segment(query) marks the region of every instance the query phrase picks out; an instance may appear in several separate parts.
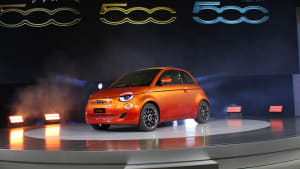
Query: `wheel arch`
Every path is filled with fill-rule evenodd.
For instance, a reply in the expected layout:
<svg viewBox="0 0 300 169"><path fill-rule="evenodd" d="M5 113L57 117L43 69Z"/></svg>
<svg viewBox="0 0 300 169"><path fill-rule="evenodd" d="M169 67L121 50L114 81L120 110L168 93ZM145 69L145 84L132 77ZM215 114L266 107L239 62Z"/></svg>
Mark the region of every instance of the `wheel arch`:
<svg viewBox="0 0 300 169"><path fill-rule="evenodd" d="M200 95L196 98L195 103L197 106L197 108L199 104L203 101L207 102L209 106L211 105L209 99L207 97Z"/></svg>
<svg viewBox="0 0 300 169"><path fill-rule="evenodd" d="M211 106L209 100L205 98L201 100L200 100L199 104L203 101L207 102L209 106Z"/></svg>
<svg viewBox="0 0 300 169"><path fill-rule="evenodd" d="M150 101L146 101L143 106L147 104L148 103L154 104L158 109L158 110L160 114L160 109L158 105L155 101L149 100Z"/></svg>
<svg viewBox="0 0 300 169"><path fill-rule="evenodd" d="M145 102L142 107L146 106L145 105L149 103L153 104L157 107L159 115L159 123L161 120L160 116L161 118L161 112L159 106L156 102L152 100L149 100ZM142 110L142 109L141 108L141 110Z"/></svg>

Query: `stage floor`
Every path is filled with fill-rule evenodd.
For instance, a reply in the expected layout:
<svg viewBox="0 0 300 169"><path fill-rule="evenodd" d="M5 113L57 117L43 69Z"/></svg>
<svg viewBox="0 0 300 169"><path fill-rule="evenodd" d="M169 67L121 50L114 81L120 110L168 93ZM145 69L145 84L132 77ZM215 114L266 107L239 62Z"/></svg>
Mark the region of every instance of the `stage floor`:
<svg viewBox="0 0 300 169"><path fill-rule="evenodd" d="M155 131L149 132L138 131L136 127L116 125L105 131L97 131L88 125L84 124L52 124L40 126L25 127L6 129L0 130L0 154L4 153L12 152L11 157L15 157L19 155L20 162L57 163L78 163L83 164L94 163L114 164L123 163L127 165L176 162L184 161L207 160L218 160L256 155L262 155L290 150L294 150L300 148L299 137L300 139L300 118L241 118L237 117L231 118L214 118L205 124L198 124L192 119L171 122L161 124ZM1 156L0 161L16 161L8 157ZM81 152L80 157L81 161L74 161L79 158L77 152ZM94 158L96 151L99 158ZM70 157L65 156L67 151ZM223 164L223 163L221 168L227 168ZM48 157L52 151L51 158ZM109 158L113 155L115 159ZM33 158L39 157L37 161ZM281 156L279 159L285 160ZM30 157L24 157L29 154ZM233 167L229 165L228 168Z"/></svg>
<svg viewBox="0 0 300 169"><path fill-rule="evenodd" d="M175 121L161 124L155 131L149 132L144 132L140 131L134 126L112 125L110 129L106 131L98 131L86 124L52 124L41 126L14 128L0 131L0 148L4 149L25 150L47 150L52 151L67 150L74 151L83 150L87 151L91 150L96 151L114 151L137 150L169 149L198 147L215 145L234 144L271 140L296 136L300 133L296 127L300 120L292 118L288 119L250 119L234 118L220 119L211 119L207 124L197 124L193 119L189 119L180 121Z"/></svg>

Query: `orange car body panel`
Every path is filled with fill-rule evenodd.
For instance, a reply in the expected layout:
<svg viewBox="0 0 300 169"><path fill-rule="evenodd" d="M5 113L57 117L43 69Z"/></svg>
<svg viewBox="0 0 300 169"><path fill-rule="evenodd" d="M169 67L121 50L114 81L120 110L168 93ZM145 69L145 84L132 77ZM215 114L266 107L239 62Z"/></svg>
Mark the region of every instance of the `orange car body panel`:
<svg viewBox="0 0 300 169"><path fill-rule="evenodd" d="M140 113L144 105L149 102L156 104L158 107L160 115L160 122L184 119L189 118L196 118L199 103L203 100L209 101L204 91L197 83L191 74L183 69L173 68L149 68L152 69L162 69L155 77L149 86L124 87L122 88L111 88L98 91L90 96L86 109L86 122L89 124L117 124L138 125L139 123ZM192 77L195 84L182 84L170 85L156 86L156 84L163 72L168 70L177 70L185 72ZM121 102L118 97L124 93L132 93L134 96L132 100L125 102ZM106 113L94 113L94 108L104 108ZM133 107L130 109L125 109L124 106L127 103L132 103ZM123 113L127 113L125 117L121 118ZM97 104L97 100L101 100L101 104Z"/></svg>

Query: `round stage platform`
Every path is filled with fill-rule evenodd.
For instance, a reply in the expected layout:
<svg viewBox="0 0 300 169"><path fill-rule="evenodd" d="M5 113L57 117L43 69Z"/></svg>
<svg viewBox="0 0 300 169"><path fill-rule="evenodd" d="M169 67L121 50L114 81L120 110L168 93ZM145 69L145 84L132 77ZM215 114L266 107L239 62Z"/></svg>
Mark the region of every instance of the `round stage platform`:
<svg viewBox="0 0 300 169"><path fill-rule="evenodd" d="M274 119L234 118L213 119L205 124L198 124L191 119L160 124L159 128L151 132L146 132L138 131L136 127L132 126L112 126L108 131L97 131L85 124L55 124L40 126L25 127L8 129L0 131L0 168L52 168L76 168L86 168L90 169L99 168L133 169L138 168L142 169L163 168L183 168L187 169L191 168L218 169L251 168L275 168L279 166L291 166L299 164L300 154L300 131L299 129L300 119L296 118Z"/></svg>
<svg viewBox="0 0 300 169"><path fill-rule="evenodd" d="M166 126L161 126L155 130L151 132L147 132L137 131L136 127L124 126L112 126L109 130L105 131L97 131L88 125L84 124L78 125L73 125L63 126L59 127L60 134L55 137L52 137L52 139L70 140L137 140L154 139L177 138L187 137L206 136L217 135L250 131L270 127L270 123L268 122L256 120L221 120L211 121L210 123L202 124L198 124L192 119L181 121L175 121ZM47 139L46 131L43 127L38 129L35 129L25 132L25 136L36 138Z"/></svg>

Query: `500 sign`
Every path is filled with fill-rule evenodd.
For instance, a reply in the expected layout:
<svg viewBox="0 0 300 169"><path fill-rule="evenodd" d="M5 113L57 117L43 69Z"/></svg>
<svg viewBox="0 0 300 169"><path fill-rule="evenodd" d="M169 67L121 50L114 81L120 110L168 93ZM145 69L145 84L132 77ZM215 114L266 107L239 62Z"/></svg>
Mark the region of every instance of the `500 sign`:
<svg viewBox="0 0 300 169"><path fill-rule="evenodd" d="M75 9L71 8L57 8L53 10L51 10L43 8L34 8L26 10L24 10L16 8L17 7L21 7L21 5L19 5L14 8L3 9L4 7L8 7L6 6L0 6L0 17L5 14L7 13L14 12L19 14L23 16L27 16L32 13L37 12L42 12L52 16L59 12L64 11L70 12L76 15L78 15L81 13ZM25 25L33 27L43 27L51 25L60 26L71 26L76 24L80 22L81 18L77 18L72 21L68 22L59 22L54 19L49 19L48 21L41 23L35 23L25 19L18 23L10 24L4 22L0 20L0 26L10 28L15 28L20 27Z"/></svg>
<svg viewBox="0 0 300 169"><path fill-rule="evenodd" d="M0 26L9 28L13 28L20 27L25 25L33 27L43 27L51 25L60 26L71 26L76 24L80 22L81 18L77 17L81 14L77 9L66 7L62 7L54 9L39 8L25 9L27 4L11 4L9 5L0 5L0 21ZM105 24L114 25L118 25L126 23L135 24L144 24L148 23L163 24L168 24L174 22L177 17L173 15L177 12L170 7L160 6L152 8L149 8L138 6L128 8L126 3L103 3L100 10L100 16L99 20ZM206 10L210 10L215 12L221 14L225 11L237 11L242 14L246 14L248 11L258 11L265 15L261 18L256 20L250 19L245 16L242 16L238 19L234 20L230 20L220 16L212 20L203 19L201 16L194 16L193 19L195 21L202 24L214 24L218 23L233 24L238 24L244 22L250 24L260 24L265 22L269 20L269 16L265 16L270 12L267 9L261 6L249 6L245 7L231 6L226 6L220 7L221 2L216 2L196 1L194 5L192 13L194 14L198 14L202 11ZM76 18L71 21L59 22L52 18L42 23L35 23L34 21L30 21L30 16L28 19L28 15L40 12L45 13L52 17L57 13L62 12L68 12L76 16ZM150 15L158 11L167 11L170 15L169 19L164 20L155 18L150 16L144 20L135 20L131 19L128 15L136 11L142 11ZM17 23L5 23L1 18L8 13L14 13L21 15L24 19ZM122 19L117 21L110 20L106 14L112 11L118 11L124 14L126 16ZM32 0L32 3L36 3L40 1L44 3L47 1L56 2L59 0ZM75 2L80 3L80 0L70 0Z"/></svg>
<svg viewBox="0 0 300 169"><path fill-rule="evenodd" d="M215 6L220 6L221 3L219 2L203 2L197 1L199 2L195 2L194 6L193 11L194 14L198 14L201 11L206 10L210 10L214 11L219 14L223 13L225 11L230 10L234 10L240 12L241 14L245 14L247 12L252 10L256 10L262 12L263 14L267 14L269 13L267 9L263 7L259 6L248 6L243 8L236 6L231 6L217 7ZM246 18L248 17L243 16L236 20L229 20L224 18L220 16L213 20L205 20L198 17L193 17L194 20L202 24L215 24L221 22L227 24L238 24L244 22L250 24L260 24L266 22L269 18L269 16L265 16L262 18L257 20L253 20Z"/></svg>
<svg viewBox="0 0 300 169"><path fill-rule="evenodd" d="M127 7L127 3L103 3L101 8L100 10L100 14L103 15L111 11L119 11L126 15L130 14L131 12L138 11L143 11L147 13L148 14L152 14L157 11L162 10L167 11L172 14L174 14L177 12L173 9L168 7L157 7L150 9L143 7L133 7L126 9L123 8ZM101 21L104 23L112 25L118 25L126 23L137 24L144 24L152 22L152 23L159 24L166 24L174 22L176 19L176 17L171 17L170 19L166 20L159 20L152 18L154 17L149 17L146 19L141 21L137 21L133 20L128 17L126 17L119 21L111 21L103 17L100 17L100 21Z"/></svg>
<svg viewBox="0 0 300 169"><path fill-rule="evenodd" d="M37 8L25 9L27 5L25 4L5 4L0 6L0 26L10 28L14 28L21 27L25 25L32 27L45 27L50 25L61 26L71 26L76 24L80 22L81 20L82 19L77 17L78 16L80 15L80 13L77 9L66 7L62 7L53 9L41 8ZM50 16L50 17L51 18L46 21L41 23L37 23L33 21L30 21L30 17L27 17L32 14L34 13L44 13ZM61 12L67 12L73 14L74 16L75 14L76 18L70 21L58 21L53 18L52 17L58 13L60 13ZM15 23L7 23L2 20L1 19L3 17L7 14L9 14L10 13L14 13L18 14L22 18L19 22ZM79 3L81 1L77 0L72 0ZM36 3L38 1L34 0L32 2L32 3ZM43 0L44 4L45 0Z"/></svg>
<svg viewBox="0 0 300 169"><path fill-rule="evenodd" d="M269 12L267 9L261 6L248 6L243 8L236 6L227 6L217 7L221 5L221 2L213 2L197 1L194 5L192 13L197 14L202 11L207 10L211 10L219 14L221 14L225 11L233 10L238 12L245 15L248 11L258 11L264 14L268 14ZM134 7L127 9L123 7L127 7L127 3L104 3L101 8L100 14L103 15L111 11L120 11L126 15L134 11L144 11L149 14L151 14L159 10L165 10L172 14L177 13L174 9L167 7L157 7L150 9L142 7ZM241 16L239 19L233 20L225 19L224 17L220 16L215 19L211 20L206 20L199 17L194 16L193 19L195 21L202 24L214 24L218 23L233 24L238 24L244 22L250 24L261 24L269 20L269 16L264 16L261 18L256 20L250 19L245 16ZM146 20L140 21L135 21L127 17L119 21L110 21L102 16L99 20L104 23L112 25L118 25L126 23L137 24L145 24L150 22L158 24L168 24L174 22L176 19L176 17L172 17L168 20L163 21L157 20L151 17L147 18Z"/></svg>

